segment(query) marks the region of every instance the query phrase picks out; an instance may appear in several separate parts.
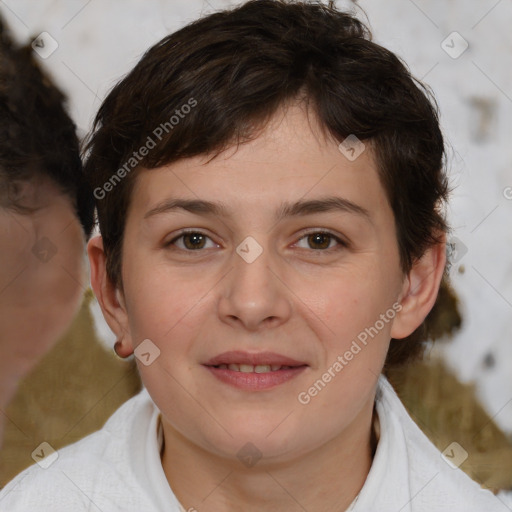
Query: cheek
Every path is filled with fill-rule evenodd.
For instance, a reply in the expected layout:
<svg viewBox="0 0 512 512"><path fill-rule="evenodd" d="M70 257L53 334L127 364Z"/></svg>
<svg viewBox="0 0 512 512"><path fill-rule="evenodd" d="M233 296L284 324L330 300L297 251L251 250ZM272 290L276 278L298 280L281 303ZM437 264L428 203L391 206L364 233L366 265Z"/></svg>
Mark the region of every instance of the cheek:
<svg viewBox="0 0 512 512"><path fill-rule="evenodd" d="M357 273L341 272L323 280L321 286L315 285L311 282L300 288L296 288L298 295L323 323L326 329L333 336L337 336L342 339L347 339L355 336L363 329L371 326L379 319L379 315L386 312L392 305L394 295L390 293L391 283L369 270L365 273Z"/></svg>
<svg viewBox="0 0 512 512"><path fill-rule="evenodd" d="M319 343L319 364L315 371L315 378L320 378L329 370L336 378L326 374L325 379L333 383L329 385L330 392L324 394L319 403L330 398L338 400L337 394L342 393L346 399L351 400L347 389L362 388L370 375L379 375L389 346L392 323L397 312L392 308L395 298L391 291L397 286L382 272L378 275L379 270L367 268L366 272L347 272L325 280L325 286L313 288L309 291L308 306L314 312L310 325L314 330ZM307 289L302 289L303 297Z"/></svg>
<svg viewBox="0 0 512 512"><path fill-rule="evenodd" d="M57 250L54 260L50 260L51 270L49 265L44 275L47 279L42 287L46 288L48 300L53 300L58 307L58 312L52 322L59 336L67 329L78 311L82 301L84 285L87 281L87 263L84 237L81 226L77 220L73 218L63 234L56 225L54 229L44 233L51 240L55 240ZM40 289L43 295L43 288Z"/></svg>
<svg viewBox="0 0 512 512"><path fill-rule="evenodd" d="M135 346L144 339L149 338L162 349L171 350L176 346L176 340L187 340L187 332L198 327L195 318L203 309L207 301L204 297L212 287L205 278L197 277L186 279L176 271L170 272L165 266L157 264L139 264L134 260L123 262L123 276L130 276L129 279L123 278L131 336Z"/></svg>
<svg viewBox="0 0 512 512"><path fill-rule="evenodd" d="M369 278L354 274L346 279L332 280L330 285L318 291L310 305L314 304L318 333L320 358L318 367L314 368L310 377L301 390L297 399L312 422L309 426L312 432L323 430L326 436L333 435L351 418L358 414L366 400L370 401L378 376L381 372L389 345L390 331L395 312L392 308L393 298L382 275L380 280L369 272ZM323 419L330 416L330 424L326 425Z"/></svg>

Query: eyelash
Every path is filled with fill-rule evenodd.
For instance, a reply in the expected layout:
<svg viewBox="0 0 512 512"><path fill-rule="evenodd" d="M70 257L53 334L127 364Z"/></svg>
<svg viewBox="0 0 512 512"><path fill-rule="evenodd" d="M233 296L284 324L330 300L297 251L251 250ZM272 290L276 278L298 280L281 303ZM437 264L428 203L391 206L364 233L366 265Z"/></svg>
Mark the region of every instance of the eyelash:
<svg viewBox="0 0 512 512"><path fill-rule="evenodd" d="M311 235L318 234L325 235L338 242L339 246L332 247L327 249L311 249L312 252L321 253L326 253L330 254L332 252L338 251L344 248L348 248L349 244L345 241L331 232L323 230L314 230L304 233L299 239L299 241ZM183 230L178 235L168 242L163 245L167 248L175 244L176 241L185 236L189 234L198 234L206 237L211 240L211 237L201 231L197 230ZM194 250L177 248L179 250L190 253L200 252L204 249L198 249Z"/></svg>

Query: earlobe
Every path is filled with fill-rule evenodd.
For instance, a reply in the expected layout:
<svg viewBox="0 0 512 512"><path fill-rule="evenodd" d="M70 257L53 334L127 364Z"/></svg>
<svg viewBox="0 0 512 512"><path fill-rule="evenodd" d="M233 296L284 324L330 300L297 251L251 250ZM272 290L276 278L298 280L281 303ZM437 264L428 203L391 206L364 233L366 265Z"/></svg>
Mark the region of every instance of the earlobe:
<svg viewBox="0 0 512 512"><path fill-rule="evenodd" d="M124 299L120 290L114 284L108 276L106 270L106 259L101 236L95 236L89 241L87 247L91 272L91 285L99 303L106 322L117 337L116 347L115 351L121 357L128 357L133 351L128 326L128 318Z"/></svg>
<svg viewBox="0 0 512 512"><path fill-rule="evenodd" d="M117 356L123 359L125 359L128 357L133 354L133 350L126 346L126 344L123 344L123 341L117 340L114 346L114 351Z"/></svg>
<svg viewBox="0 0 512 512"><path fill-rule="evenodd" d="M390 336L395 339L401 339L410 335L419 327L435 304L446 261L446 239L444 234L439 243L428 248L422 257L414 263L404 283L401 302L402 309L394 320Z"/></svg>

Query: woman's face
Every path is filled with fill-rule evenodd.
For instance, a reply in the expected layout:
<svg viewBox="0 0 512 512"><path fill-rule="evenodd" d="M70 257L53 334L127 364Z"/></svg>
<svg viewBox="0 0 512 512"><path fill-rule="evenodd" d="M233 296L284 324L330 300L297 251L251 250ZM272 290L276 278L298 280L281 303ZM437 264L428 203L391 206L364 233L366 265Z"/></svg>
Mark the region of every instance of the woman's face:
<svg viewBox="0 0 512 512"><path fill-rule="evenodd" d="M134 349L143 382L161 412L166 439L178 438L217 455L236 458L251 450L272 461L287 460L306 453L349 431L355 431L371 417L375 388L399 315L400 303L406 284L400 266L394 219L370 148L350 144L341 151L335 142L323 140L300 107L290 107L284 116L276 116L259 137L208 162L206 157L192 158L138 174L127 218L123 249L121 313L116 314L126 343Z"/></svg>
<svg viewBox="0 0 512 512"><path fill-rule="evenodd" d="M0 340L3 374L12 373L13 382L24 376L55 343L70 325L80 304L84 289L86 271L84 254L85 242L83 231L70 199L48 178L35 178L20 184L15 201L22 209L18 211L7 207L0 207L0 245L2 249L2 264L0 268L0 314L2 329Z"/></svg>

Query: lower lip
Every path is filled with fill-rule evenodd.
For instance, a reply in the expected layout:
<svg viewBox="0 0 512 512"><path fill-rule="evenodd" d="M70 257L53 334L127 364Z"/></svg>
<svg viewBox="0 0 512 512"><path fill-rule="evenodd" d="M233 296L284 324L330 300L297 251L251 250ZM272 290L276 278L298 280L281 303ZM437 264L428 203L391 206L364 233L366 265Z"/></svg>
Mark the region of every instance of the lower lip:
<svg viewBox="0 0 512 512"><path fill-rule="evenodd" d="M305 365L287 369L283 369L264 373L257 373L253 372L247 373L218 368L213 366L205 366L216 378L225 383L237 388L247 390L263 390L273 388L290 380L302 373L307 367Z"/></svg>

